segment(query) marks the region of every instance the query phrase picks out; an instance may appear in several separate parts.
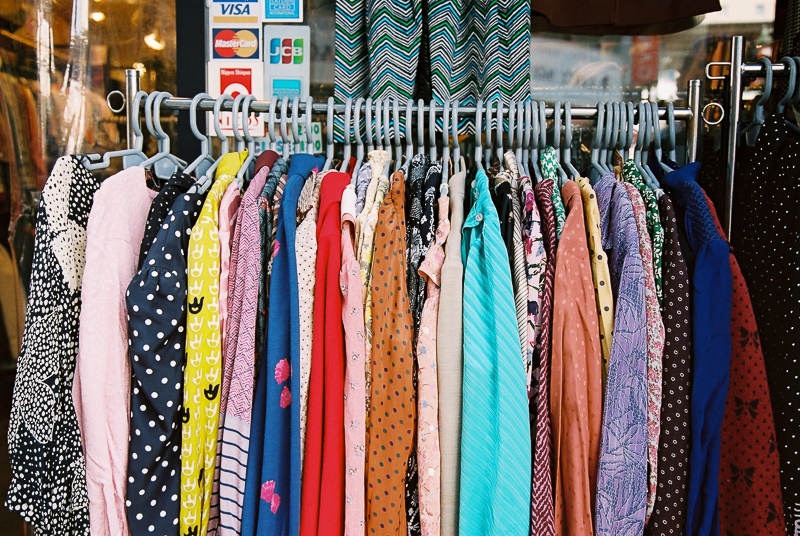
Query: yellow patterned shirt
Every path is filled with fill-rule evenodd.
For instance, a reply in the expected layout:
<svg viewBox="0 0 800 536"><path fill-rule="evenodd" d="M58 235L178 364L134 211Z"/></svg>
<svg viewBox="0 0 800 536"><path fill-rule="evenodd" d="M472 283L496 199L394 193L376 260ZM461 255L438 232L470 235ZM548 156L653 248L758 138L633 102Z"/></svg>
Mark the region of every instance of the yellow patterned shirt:
<svg viewBox="0 0 800 536"><path fill-rule="evenodd" d="M604 386L607 373L608 361L610 355L614 324L614 305L607 257L602 246L600 216L595 193L588 179L578 177L577 181L580 187L586 223L587 243L591 258L591 266L599 318L600 338L603 366L603 372Z"/></svg>
<svg viewBox="0 0 800 536"><path fill-rule="evenodd" d="M215 181L207 196L198 219L192 230L189 244L188 275L186 364L184 376L182 445L181 456L181 485L180 534L206 535L209 517L217 442L220 403L221 361L221 332L219 318L220 246L218 232L220 201L248 153L244 152L225 154L217 168Z"/></svg>

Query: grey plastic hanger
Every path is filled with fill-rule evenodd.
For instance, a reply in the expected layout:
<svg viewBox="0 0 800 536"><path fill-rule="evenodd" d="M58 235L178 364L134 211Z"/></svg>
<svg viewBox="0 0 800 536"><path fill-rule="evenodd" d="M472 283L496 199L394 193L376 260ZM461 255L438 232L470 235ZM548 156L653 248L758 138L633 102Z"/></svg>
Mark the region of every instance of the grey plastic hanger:
<svg viewBox="0 0 800 536"><path fill-rule="evenodd" d="M184 173L188 174L195 173L200 176L214 163L214 159L211 154L211 146L209 138L200 131L197 125L197 108L201 100L206 99L213 99L208 93L199 93L193 97L190 107L189 115L190 127L193 134L200 142L201 146L201 154L185 168Z"/></svg>
<svg viewBox="0 0 800 536"><path fill-rule="evenodd" d="M763 65L765 72L765 80L763 93L754 106L753 117L752 121L746 129L744 134L745 140L748 146L753 147L755 143L761 128L765 122L765 115L764 111L766 103L768 102L771 95L773 82L773 72L771 59L767 57L760 57L757 61Z"/></svg>
<svg viewBox="0 0 800 536"><path fill-rule="evenodd" d="M626 135L623 159L627 160L631 159L634 145L634 134L635 112L634 104L631 100L626 103L626 112L627 122Z"/></svg>
<svg viewBox="0 0 800 536"><path fill-rule="evenodd" d="M673 170L664 162L663 157L661 133L660 124L660 120L658 116L659 110L658 104L652 101L651 106L651 113L653 124L654 153L659 164L664 171L668 173ZM657 184L657 180L654 175L654 178Z"/></svg>
<svg viewBox="0 0 800 536"><path fill-rule="evenodd" d="M391 106L391 99L387 98L383 100L383 107L382 111L383 115L383 126L384 144L386 152L390 152L393 144L392 141L391 118L390 114ZM391 163L391 152L389 160Z"/></svg>
<svg viewBox="0 0 800 536"><path fill-rule="evenodd" d="M280 125L280 133L282 142L283 154L284 159L288 159L291 153L291 146L288 132L288 104L289 100L288 97L283 97L281 101L281 115L279 123Z"/></svg>
<svg viewBox="0 0 800 536"><path fill-rule="evenodd" d="M502 100L497 100L496 121L496 133L497 145L495 153L501 169L505 169L504 155L505 143L504 107Z"/></svg>
<svg viewBox="0 0 800 536"><path fill-rule="evenodd" d="M597 102L597 115L594 135L592 141L592 145L590 155L590 160L592 168L601 176L605 175L607 172L604 166L600 165L600 158L601 148L603 141L603 130L605 126L605 102Z"/></svg>
<svg viewBox="0 0 800 536"><path fill-rule="evenodd" d="M561 152L561 132L562 116L561 118L562 105L561 101L556 101L554 104L553 139L553 146L556 150L558 156L557 169L559 177L559 185L563 186L569 178L563 168L563 155Z"/></svg>
<svg viewBox="0 0 800 536"><path fill-rule="evenodd" d="M784 113L785 105L789 103L793 96L796 88L797 76L797 65L791 57L785 56L780 59L788 71L787 93L781 98L777 104L776 109L777 113Z"/></svg>
<svg viewBox="0 0 800 536"><path fill-rule="evenodd" d="M531 109L531 113L530 122L532 130L531 150L529 163L537 183L543 180L540 163L540 157L539 159L541 144L539 103L533 99L530 103Z"/></svg>
<svg viewBox="0 0 800 536"><path fill-rule="evenodd" d="M221 108L224 103L230 101L232 103L233 99L229 94L224 94L216 99L213 109L213 125L216 135L221 141L221 151L219 156L211 166L197 180L195 184L190 188L189 192L194 192L205 193L211 185L215 177L216 170L222 160L228 152L228 139L222 129L221 122Z"/></svg>
<svg viewBox="0 0 800 536"><path fill-rule="evenodd" d="M267 123L268 121L268 126L267 130L270 143L269 148L277 153L277 139L278 135L275 130L275 125L277 98L273 96L270 102Z"/></svg>
<svg viewBox="0 0 800 536"><path fill-rule="evenodd" d="M613 170L614 153L617 148L622 121L622 108L618 102L612 102L610 105L611 113L610 130L607 148L608 146L607 156L605 161L605 165L608 170Z"/></svg>
<svg viewBox="0 0 800 536"><path fill-rule="evenodd" d="M232 107L232 128L235 145L235 149L238 153L244 151L246 146L244 138L242 134L242 124L244 120L241 114L242 108L242 103L247 94L245 93L239 93L234 99Z"/></svg>
<svg viewBox="0 0 800 536"><path fill-rule="evenodd" d="M313 99L310 95L304 98L305 108L305 123L306 145L306 152L309 154L314 154L313 126L312 116L313 114Z"/></svg>
<svg viewBox="0 0 800 536"><path fill-rule="evenodd" d="M429 105L428 124L428 130L429 142L428 149L431 162L435 162L438 159L436 142L436 102L432 98Z"/></svg>
<svg viewBox="0 0 800 536"><path fill-rule="evenodd" d="M352 98L348 97L345 102L345 106L343 126L343 156L339 171L346 172L348 168L352 149L352 126L351 122L352 116L352 108L353 102ZM334 100L331 96L328 101L326 128L327 136L326 157L326 161L323 169L330 169L333 161L334 153Z"/></svg>
<svg viewBox="0 0 800 536"><path fill-rule="evenodd" d="M515 138L515 157L517 164L519 176L524 176L525 175L523 155L524 137L524 104L521 100L516 102L515 108L515 125L516 129Z"/></svg>
<svg viewBox="0 0 800 536"><path fill-rule="evenodd" d="M451 123L453 142L454 146L453 153L453 173L459 173L462 171L461 166L461 150L459 136L459 100L454 100L452 104L452 112Z"/></svg>
<svg viewBox="0 0 800 536"><path fill-rule="evenodd" d="M375 140L375 150L384 150L383 144L384 140L383 135L383 123L382 102L382 98L375 98L373 101L374 114Z"/></svg>
<svg viewBox="0 0 800 536"><path fill-rule="evenodd" d="M404 164L410 161L413 156L414 150L413 127L413 100L407 99L405 114L404 132L406 139L406 147Z"/></svg>
<svg viewBox="0 0 800 536"><path fill-rule="evenodd" d="M478 170L484 170L483 161L482 132L483 130L482 118L483 110L483 100L479 98L476 103L475 126L474 160Z"/></svg>
<svg viewBox="0 0 800 536"><path fill-rule="evenodd" d="M403 162L403 152L401 142L401 125L399 107L399 100L396 98L391 99L393 126L392 130L394 151L395 169L400 168Z"/></svg>
<svg viewBox="0 0 800 536"><path fill-rule="evenodd" d="M326 114L325 127L325 133L327 138L327 142L325 146L325 162L322 166L322 171L328 171L333 164L333 97L328 97L328 109ZM347 148L347 139L350 134L349 116L345 113L344 124L344 144ZM343 162L343 166L348 165Z"/></svg>
<svg viewBox="0 0 800 536"><path fill-rule="evenodd" d="M494 144L492 132L493 112L493 101L489 99L486 103L486 111L484 119L485 125L485 140L486 146L484 149L484 157L487 166L493 166L492 158L494 150Z"/></svg>
<svg viewBox="0 0 800 536"><path fill-rule="evenodd" d="M102 155L96 154L85 154L82 161L87 170L92 171L109 168L112 158L121 158L123 169L137 166L146 160L147 156L142 152L143 142L143 135L140 124L139 114L141 107L141 100L149 95L143 91L138 91L134 97L132 105L133 119L131 123L131 127L133 131L133 147L126 149L115 151L109 151Z"/></svg>
<svg viewBox="0 0 800 536"><path fill-rule="evenodd" d="M299 98L295 96L292 100L292 105L291 126L293 150L293 154L297 154L301 152L301 141L299 133Z"/></svg>
<svg viewBox="0 0 800 536"><path fill-rule="evenodd" d="M448 178L448 171L450 163L450 147L449 143L450 127L450 117L451 105L449 100L445 100L443 104L442 121L442 167L440 185L443 186L447 184Z"/></svg>
<svg viewBox="0 0 800 536"><path fill-rule="evenodd" d="M615 109L612 102L605 102L605 109L606 119L603 131L603 140L601 145L600 162L607 173L613 171L613 167L610 165L611 147L611 135L614 128L616 117Z"/></svg>
<svg viewBox="0 0 800 536"><path fill-rule="evenodd" d="M424 132L425 124L424 101L420 98L417 103L417 132L416 137L417 143L416 154L424 154L425 150L425 141Z"/></svg>
<svg viewBox="0 0 800 536"><path fill-rule="evenodd" d="M571 159L572 146L573 130L571 110L571 103L567 100L564 105L565 142L563 152L563 161L568 173L570 177L574 180L580 177L580 172L573 166Z"/></svg>
<svg viewBox="0 0 800 536"><path fill-rule="evenodd" d="M644 151L642 157L643 159L642 166L645 173L644 179L646 184L653 190L657 192L660 187L654 173L650 167L648 155L651 145L655 147L656 129L658 120L657 113L654 115L652 103L648 102L645 105L645 110L647 126L647 132ZM658 109L656 103L656 110Z"/></svg>
<svg viewBox="0 0 800 536"><path fill-rule="evenodd" d="M636 140L634 151L633 161L636 168L643 177L647 176L643 168L643 154L648 136L647 108L648 108L644 101L640 101L637 108L638 116L638 123L639 127Z"/></svg>
<svg viewBox="0 0 800 536"><path fill-rule="evenodd" d="M367 155L374 150L373 127L372 113L373 105L373 101L371 97L368 97L365 102L365 125L366 151Z"/></svg>
<svg viewBox="0 0 800 536"><path fill-rule="evenodd" d="M356 141L356 161L352 171L351 180L351 184L356 185L358 174L363 163L365 154L364 141L361 134L361 108L365 101L365 99L361 97L356 99L354 106L353 131Z"/></svg>
<svg viewBox="0 0 800 536"><path fill-rule="evenodd" d="M676 151L676 128L674 108L674 104L670 101L666 106L667 126L667 158L673 162L677 162Z"/></svg>
<svg viewBox="0 0 800 536"><path fill-rule="evenodd" d="M171 94L167 92L158 92L150 104L146 109L146 120L148 124L148 128L152 128L158 141L159 152L139 165L145 168L151 168L155 177L162 180L167 180L177 171L185 168L187 164L184 160L170 154L170 140L169 136L163 129L160 120L160 111L161 103L167 98L172 98Z"/></svg>
<svg viewBox="0 0 800 536"><path fill-rule="evenodd" d="M255 152L255 138L250 134L249 127L250 105L255 99L254 95L247 94L242 101L242 130L248 154L237 173L235 180L240 189L243 190L246 184L252 177L252 172L255 166L256 155Z"/></svg>
<svg viewBox="0 0 800 536"><path fill-rule="evenodd" d="M527 99L524 103L524 120L523 153L523 163L521 165L527 170L527 174L533 182L537 182L542 178L535 173L535 166L532 164L533 160L533 153L532 146L535 142L536 136L534 132L533 107L533 100Z"/></svg>

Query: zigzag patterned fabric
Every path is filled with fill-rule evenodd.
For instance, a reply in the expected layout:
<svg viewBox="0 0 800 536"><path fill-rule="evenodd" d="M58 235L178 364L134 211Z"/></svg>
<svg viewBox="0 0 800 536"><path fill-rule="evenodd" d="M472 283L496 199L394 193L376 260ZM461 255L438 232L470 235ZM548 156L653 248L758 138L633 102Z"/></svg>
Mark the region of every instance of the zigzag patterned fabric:
<svg viewBox="0 0 800 536"><path fill-rule="evenodd" d="M523 100L530 97L530 42L531 6L528 0L481 0L480 5L468 0L374 0L337 0L336 7L335 69L335 98L339 102L360 97L387 98L433 98L440 103L457 98L462 104L474 104L477 99ZM431 95L422 95L428 87L417 87L418 71L431 72ZM421 54L423 25L429 33L429 54ZM337 136L341 134L341 125L337 123Z"/></svg>

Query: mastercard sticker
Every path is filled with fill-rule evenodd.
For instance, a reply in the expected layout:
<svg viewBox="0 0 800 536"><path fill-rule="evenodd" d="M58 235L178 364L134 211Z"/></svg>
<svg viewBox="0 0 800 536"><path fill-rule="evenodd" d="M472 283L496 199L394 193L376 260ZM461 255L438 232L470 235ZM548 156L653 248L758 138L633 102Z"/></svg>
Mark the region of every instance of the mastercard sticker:
<svg viewBox="0 0 800 536"><path fill-rule="evenodd" d="M256 60L260 59L260 29L256 28L240 29L213 29L212 38L213 59L229 59Z"/></svg>

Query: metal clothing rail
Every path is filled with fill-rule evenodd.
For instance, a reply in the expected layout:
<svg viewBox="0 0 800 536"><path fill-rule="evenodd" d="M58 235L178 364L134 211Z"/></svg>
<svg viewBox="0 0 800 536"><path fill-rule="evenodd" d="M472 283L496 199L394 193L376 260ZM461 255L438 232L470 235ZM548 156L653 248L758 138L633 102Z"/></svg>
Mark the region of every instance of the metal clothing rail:
<svg viewBox="0 0 800 536"><path fill-rule="evenodd" d="M705 70L706 78L710 80L728 80L728 99L727 106L723 109L728 118L728 132L727 163L725 177L725 190L724 225L729 240L731 239L735 174L738 134L741 116L743 85L745 77L754 78L765 75L765 66L761 63L744 63L744 36L732 36L731 41L731 60L724 62L712 62L707 64ZM773 75L782 76L788 74L789 70L783 63L771 63ZM713 67L721 67L730 69L727 75L714 75L710 73Z"/></svg>
<svg viewBox="0 0 800 536"><path fill-rule="evenodd" d="M690 80L688 86L688 107L674 107L674 119L686 121L686 142L687 158L689 162L696 161L699 155L699 141L702 95L702 82L698 80ZM126 88L124 96L127 124L127 139L128 147L133 146L134 99L140 88L140 73L134 69L126 69ZM171 97L161 101L161 110L189 110L192 102L192 98L180 97ZM276 113L281 112L279 102L273 103L266 100L254 100L249 105L250 112L270 112L272 103L272 111ZM576 107L571 108L571 119L591 120L598 116L597 107ZM315 102L310 105L312 114L326 114L330 108L327 102ZM198 99L197 109L203 111L212 111L217 99ZM475 116L478 107L466 105L458 108L459 117ZM416 102L411 106L414 113L431 111L431 107L425 104L419 106ZM336 115L345 112L345 103L336 103L333 108ZM555 108L549 104L546 109L546 119L555 117ZM231 111L233 103L229 100L222 103L220 108L224 111ZM301 99L297 107L298 111L306 112L307 101ZM658 117L665 120L668 116L666 108L659 108ZM501 112L505 117L508 113L508 108L504 106ZM140 106L144 105L144 99L140 99ZM634 109L634 113L638 115L638 110ZM434 109L441 111L441 106ZM562 115L566 113L562 108Z"/></svg>

